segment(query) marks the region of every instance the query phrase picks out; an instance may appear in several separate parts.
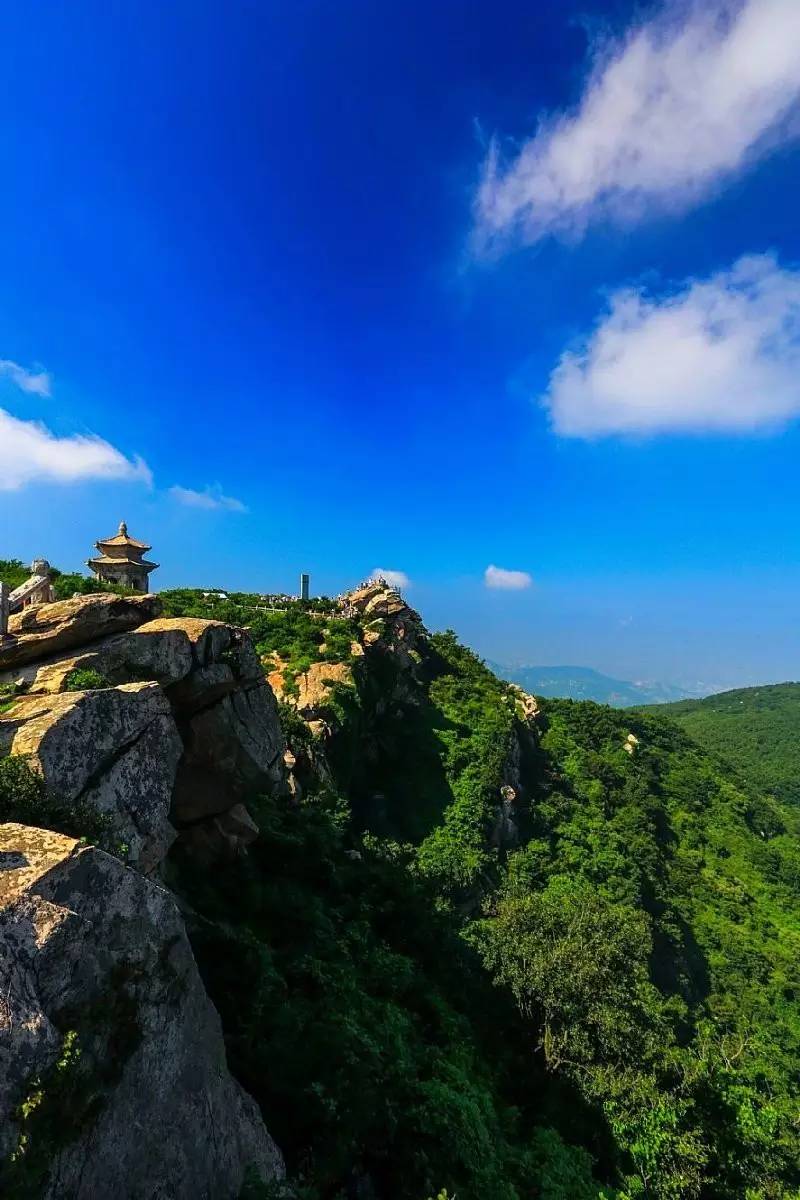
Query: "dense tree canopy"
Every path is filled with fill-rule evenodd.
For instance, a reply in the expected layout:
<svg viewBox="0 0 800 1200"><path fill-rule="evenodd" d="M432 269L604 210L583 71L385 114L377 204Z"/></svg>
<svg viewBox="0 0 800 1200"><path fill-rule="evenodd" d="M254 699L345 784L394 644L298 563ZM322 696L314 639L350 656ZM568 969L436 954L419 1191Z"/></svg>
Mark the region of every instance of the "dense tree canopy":
<svg viewBox="0 0 800 1200"><path fill-rule="evenodd" d="M736 768L748 783L787 802L800 805L800 683L785 683L775 685L733 690L699 700L686 701L660 706L658 710L676 721L701 745L718 753Z"/></svg>

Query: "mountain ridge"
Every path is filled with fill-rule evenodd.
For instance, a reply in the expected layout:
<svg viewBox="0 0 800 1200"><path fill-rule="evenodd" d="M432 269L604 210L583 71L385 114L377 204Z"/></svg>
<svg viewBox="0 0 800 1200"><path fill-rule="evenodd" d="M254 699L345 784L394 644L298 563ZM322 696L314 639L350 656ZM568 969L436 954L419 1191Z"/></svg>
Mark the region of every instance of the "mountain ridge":
<svg viewBox="0 0 800 1200"><path fill-rule="evenodd" d="M288 1200L415 1200L436 1196L496 1200L792 1200L800 1187L800 1085L800 813L766 794L660 712L533 696L498 677L450 631L432 634L396 590L376 579L341 598L308 601L179 589L134 606L106 593L43 606L14 623L7 661L18 664L0 690L0 813L5 885L18 879L19 898L0 906L0 954L18 952L8 920L27 911L29 849L58 828L76 872L68 908L84 912L83 944L103 951L106 899L83 863L102 862L110 895L155 893L180 924L158 946L141 923L130 923L118 971L104 978L100 1024L71 1014L69 973L59 969L57 928L27 955L47 954L45 1006L62 1034L37 1044L42 1072L20 1089L32 1059L19 1052L3 1100L11 1181L50 1183L9 1194L57 1200L60 1163L80 1164L95 1181L113 1177L120 1200L144 1200L156 1190L187 1197L187 1178L161 1129L157 1047L184 1010L185 990L172 970L174 948L192 944L183 973L199 1003L216 1010L224 1046L202 1043L246 1108L219 1140L206 1138L193 1156L194 1192L234 1200L268 1200L270 1175L288 1174L277 1190ZM128 1138L124 1168L95 1132L129 1107L160 1155L139 1167ZM180 1145L192 1147L193 1097L205 1076L177 1059ZM85 618L118 612L133 627L95 640ZM139 848L126 832L133 814L151 822L155 841ZM125 1074L138 1062L145 1077L132 1093ZM126 1053L120 1063L107 1052L121 1034ZM158 787L138 787L144 762Z"/></svg>
<svg viewBox="0 0 800 1200"><path fill-rule="evenodd" d="M507 666L488 660L487 665L502 678L517 684L533 694L554 698L565 698L606 703L614 707L629 707L695 698L698 691L656 681L640 682L621 680L591 668L572 665L541 666L531 665Z"/></svg>

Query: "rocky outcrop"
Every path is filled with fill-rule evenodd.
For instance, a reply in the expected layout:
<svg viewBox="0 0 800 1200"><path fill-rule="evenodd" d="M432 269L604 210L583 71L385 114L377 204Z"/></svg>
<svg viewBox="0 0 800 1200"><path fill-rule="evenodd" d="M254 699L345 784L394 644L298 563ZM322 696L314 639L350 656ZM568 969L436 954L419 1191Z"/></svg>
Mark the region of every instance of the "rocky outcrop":
<svg viewBox="0 0 800 1200"><path fill-rule="evenodd" d="M374 580L342 596L340 603L344 611L358 619L361 626L364 649L368 653L370 648L393 656L401 670L414 672L420 663L420 652L425 640L424 628L420 617L406 602L398 592L383 581Z"/></svg>
<svg viewBox="0 0 800 1200"><path fill-rule="evenodd" d="M25 610L13 623L14 640L0 647L0 678L7 700L0 709L0 754L23 755L61 808L103 817L102 843L111 853L44 830L12 824L0 825L0 1163L0 1194L79 1200L116 1196L123 1200L234 1200L249 1166L268 1181L282 1173L282 1162L254 1104L227 1071L219 1019L203 989L175 900L157 881L157 870L177 836L200 865L241 853L259 833L244 803L251 792L285 789L284 745L275 702L246 632L220 622L161 618L156 597L126 598L103 594Z"/></svg>
<svg viewBox="0 0 800 1200"><path fill-rule="evenodd" d="M274 694L262 677L259 681L240 681L240 685L228 695L179 722L184 748L177 776L173 804L173 814L178 823L187 825L207 817L218 816L253 793L283 791L286 787L283 757L285 747Z"/></svg>
<svg viewBox="0 0 800 1200"><path fill-rule="evenodd" d="M419 616L405 601L399 592L382 579L372 580L338 598L338 616L355 622L356 639L351 642L349 658L340 662L318 661L286 680L287 664L274 654L268 661L268 681L278 698L295 708L307 727L308 736L290 736L289 789L293 797L334 784L330 758L336 738L344 732L351 738L356 729L358 749L351 743L347 754L367 767L381 739L375 724L403 720L406 709L419 705L424 697L423 661L428 639ZM342 689L339 699L352 692L353 706L337 704L337 689Z"/></svg>
<svg viewBox="0 0 800 1200"><path fill-rule="evenodd" d="M0 751L26 755L55 795L96 808L108 822L108 844L128 855L128 861L148 873L161 862L178 831L208 819L209 828L186 837L187 845L200 846L205 860L212 846L225 855L242 851L253 838L254 823L238 814L225 822L225 814L257 792L285 791L284 745L274 697L246 632L221 622L184 618L154 618L156 598L98 595L34 609L24 629L18 624L10 654L22 654L25 661L0 675L0 683L16 687L19 697L14 705L0 715ZM33 647L52 649L56 640L62 651L27 661ZM129 628L79 645L78 638L108 631L121 624ZM77 679L104 685L83 691L69 691Z"/></svg>
<svg viewBox="0 0 800 1200"><path fill-rule="evenodd" d="M177 683L189 674L193 666L192 645L186 632L178 625L171 627L168 622L152 621L135 630L103 639L89 646L34 662L0 675L0 684L14 684L28 694L51 694L71 690L71 682L76 673L91 672L109 686L141 680L154 681L166 686Z"/></svg>
<svg viewBox="0 0 800 1200"><path fill-rule="evenodd" d="M152 871L166 854L176 835L169 818L176 771L183 749L168 700L157 683L137 683L100 691L24 696L0 717L0 753L23 755L42 776L50 791L66 802L88 806L107 819L109 842L144 872Z"/></svg>
<svg viewBox="0 0 800 1200"><path fill-rule="evenodd" d="M113 594L100 593L93 595L76 597L71 600L29 607L9 619L10 639L0 647L0 672L42 659L76 647L82 647L116 632L131 629L160 614L161 605L156 595L120 596Z"/></svg>
<svg viewBox="0 0 800 1200"><path fill-rule="evenodd" d="M519 807L527 799L523 779L528 773L524 766L526 758L535 753L538 746L538 722L541 715L536 699L515 685L510 685L509 690L513 699L516 719L512 726L510 741L503 767L502 779L490 842L495 848L510 849L517 845L519 837Z"/></svg>
<svg viewBox="0 0 800 1200"><path fill-rule="evenodd" d="M234 1200L249 1166L267 1180L283 1175L281 1156L264 1128L256 1106L228 1073L219 1019L204 991L175 902L165 889L103 852L48 831L10 824L0 826L0 1129L0 1194L42 1196L47 1200L98 1200L101 1196L132 1200Z"/></svg>
<svg viewBox="0 0 800 1200"><path fill-rule="evenodd" d="M291 690L287 689L282 668L269 673L268 681L277 696L290 702L307 721L323 719L328 713L336 685L354 686L353 669L349 663L320 661L311 664L307 671L298 674L294 681L295 689Z"/></svg>

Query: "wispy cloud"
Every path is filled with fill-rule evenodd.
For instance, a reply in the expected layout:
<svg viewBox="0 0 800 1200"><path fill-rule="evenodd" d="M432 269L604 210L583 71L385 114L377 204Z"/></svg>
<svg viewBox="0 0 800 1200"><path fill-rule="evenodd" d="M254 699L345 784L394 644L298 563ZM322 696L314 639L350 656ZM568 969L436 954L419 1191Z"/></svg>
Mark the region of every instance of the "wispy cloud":
<svg viewBox="0 0 800 1200"><path fill-rule="evenodd" d="M533 582L531 575L526 571L501 568L494 565L489 565L484 572L484 580L486 587L491 589L510 590L522 590L531 587Z"/></svg>
<svg viewBox="0 0 800 1200"><path fill-rule="evenodd" d="M238 499L228 496L223 493L219 484L208 485L204 490L200 491L175 485L169 489L170 494L181 504L191 507L209 510L221 510L242 513L248 512L246 505Z"/></svg>
<svg viewBox="0 0 800 1200"><path fill-rule="evenodd" d="M411 585L411 581L407 574L400 570L375 567L370 574L371 578L382 577L391 585L398 588L406 588Z"/></svg>
<svg viewBox="0 0 800 1200"><path fill-rule="evenodd" d="M73 483L88 480L110 480L152 482L152 476L145 462L137 457L129 459L109 443L98 436L78 434L62 437L55 435L42 423L18 419L0 408L0 491L12 491L34 482Z"/></svg>
<svg viewBox="0 0 800 1200"><path fill-rule="evenodd" d="M564 353L551 378L544 400L556 433L581 438L621 433L652 434L674 431L697 432L745 431L778 426L800 412L800 270L782 269L772 254L742 257L732 267L703 280L690 279L668 294L654 299L639 288L625 288L610 295L607 312L578 348Z"/></svg>
<svg viewBox="0 0 800 1200"><path fill-rule="evenodd" d="M798 122L787 120L800 95L800 2L794 0L696 0L690 5L667 2L656 19L633 28L619 41L595 45L587 81L576 110L543 116L533 136L504 162L497 140L491 145L476 200L475 248L484 252L514 238L530 244L551 233L576 237L595 219L632 223L650 210L681 210L702 199L716 184L797 132Z"/></svg>
<svg viewBox="0 0 800 1200"><path fill-rule="evenodd" d="M0 359L0 377L6 377L24 392L46 397L51 395L51 377L47 372L39 370L29 370L11 360Z"/></svg>

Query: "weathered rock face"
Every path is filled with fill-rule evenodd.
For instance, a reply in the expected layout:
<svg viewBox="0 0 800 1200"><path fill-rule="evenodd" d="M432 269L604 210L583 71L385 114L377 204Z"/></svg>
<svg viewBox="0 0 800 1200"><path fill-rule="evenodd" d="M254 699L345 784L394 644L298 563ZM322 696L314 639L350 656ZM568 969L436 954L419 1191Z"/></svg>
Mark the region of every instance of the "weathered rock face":
<svg viewBox="0 0 800 1200"><path fill-rule="evenodd" d="M234 1200L250 1165L267 1180L283 1173L280 1155L266 1132L256 1106L227 1072L219 1020L203 989L174 899L152 878L180 829L199 864L241 852L259 833L242 801L251 790L285 789L284 745L276 705L246 632L219 622L159 619L157 598L95 595L24 611L11 625L16 640L0 648L0 682L14 685L17 696L0 714L0 754L24 755L59 801L104 813L114 856L50 832L12 824L0 825L0 1161L17 1152L0 1170L0 1195L35 1194L50 1200L85 1200L115 1196L123 1200ZM91 670L102 686L74 692L75 672Z"/></svg>
<svg viewBox="0 0 800 1200"><path fill-rule="evenodd" d="M518 844L519 831L517 811L520 803L527 798L522 780L527 773L524 768L525 759L536 752L538 745L538 721L541 714L536 699L515 685L511 685L510 689L514 698L516 719L513 726L510 744L503 767L503 781L499 790L499 802L495 811L495 821L490 840L492 845L506 850Z"/></svg>
<svg viewBox="0 0 800 1200"><path fill-rule="evenodd" d="M419 649L424 637L424 631L420 617L403 599L398 592L384 584L374 582L350 592L342 598L343 608L359 617L362 624L364 645L367 651L371 648L391 654L397 659L400 670L413 671L419 663Z"/></svg>
<svg viewBox="0 0 800 1200"><path fill-rule="evenodd" d="M348 686L354 683L354 675L350 664L344 662L332 663L322 661L312 663L306 671L297 675L295 682L298 690L298 695L288 695L286 688L282 670L276 670L267 677L277 697L289 700L307 721L325 717L335 686L342 684Z"/></svg>
<svg viewBox="0 0 800 1200"><path fill-rule="evenodd" d="M109 818L109 842L126 848L129 862L150 873L163 858L176 835L174 827L221 816L254 792L285 791L284 745L275 702L247 633L221 622L192 619L146 619L154 611L153 597L131 598L132 607L118 608L117 597L100 594L37 609L10 652L27 654L32 646L54 648L51 633L70 650L15 666L0 676L0 682L13 683L24 692L11 710L0 715L0 751L27 755L50 789L64 800L86 802ZM207 856L210 845L227 854L243 850L252 838L252 822L231 821L221 837L218 824L191 839ZM86 692L68 692L75 671L94 671L107 686ZM134 624L139 626L78 646L78 631L94 633L120 622Z"/></svg>
<svg viewBox="0 0 800 1200"><path fill-rule="evenodd" d="M314 662L305 672L297 674L288 688L284 678L285 664L276 655L270 660L268 680L277 697L294 707L305 722L312 739L292 739L288 786L293 797L334 780L329 760L333 745L349 719L332 703L336 687L354 688L358 697L359 724L357 757L363 765L375 754L380 735L375 733L376 723L389 718L401 721L408 708L420 704L424 695L421 667L428 640L419 615L386 582L373 581L343 595L338 600L340 615L357 620L357 639L351 643L348 662Z"/></svg>
<svg viewBox="0 0 800 1200"><path fill-rule="evenodd" d="M42 1170L40 1194L48 1200L96 1200L104 1196L126 1200L234 1200L250 1165L266 1180L282 1176L282 1162L253 1102L228 1074L218 1016L204 992L175 902L167 891L107 854L48 831L10 824L0 826L0 1103L0 1161L22 1148L0 1177L0 1193L21 1195L22 1183ZM55 1129L55 1145L43 1143L42 1126ZM21 1121L20 1104L33 1097L27 1118ZM52 1070L60 1054L66 1066Z"/></svg>
<svg viewBox="0 0 800 1200"><path fill-rule="evenodd" d="M0 672L96 641L113 633L133 628L161 614L161 603L154 595L124 597L111 594L98 593L65 601L29 607L9 620L9 633L15 639L0 646Z"/></svg>
<svg viewBox="0 0 800 1200"><path fill-rule="evenodd" d="M274 695L263 678L249 684L243 680L234 691L207 707L201 709L184 721L179 720L184 747L175 787L173 813L178 824L189 824L206 817L219 815L252 793L286 791L286 778L283 756L285 748Z"/></svg>
<svg viewBox="0 0 800 1200"><path fill-rule="evenodd" d="M110 841L124 847L129 861L148 873L164 858L175 836L169 817L174 781L182 746L167 698L157 683L137 683L104 690L23 697L0 718L0 753L22 754L43 777L50 790L65 801L85 803L108 819Z"/></svg>
<svg viewBox="0 0 800 1200"><path fill-rule="evenodd" d="M69 690L72 672L92 670L110 686L142 680L154 681L169 686L183 679L193 668L192 642L181 627L161 628L167 622L153 621L135 630L106 638L87 647L33 662L0 675L0 683L14 684L24 689L26 694L56 693Z"/></svg>
<svg viewBox="0 0 800 1200"><path fill-rule="evenodd" d="M108 637L65 653L48 656L0 674L0 683L18 683L28 693L53 693L68 690L72 673L77 670L93 670L110 685L146 680L171 687L193 676L192 685L187 691L202 697L206 685L204 676L220 671L228 682L228 691L236 687L235 679L256 679L262 674L256 656L243 632L221 623L190 618L168 618L149 620L142 614L143 623L127 632ZM237 668L237 674L222 660L230 656Z"/></svg>

